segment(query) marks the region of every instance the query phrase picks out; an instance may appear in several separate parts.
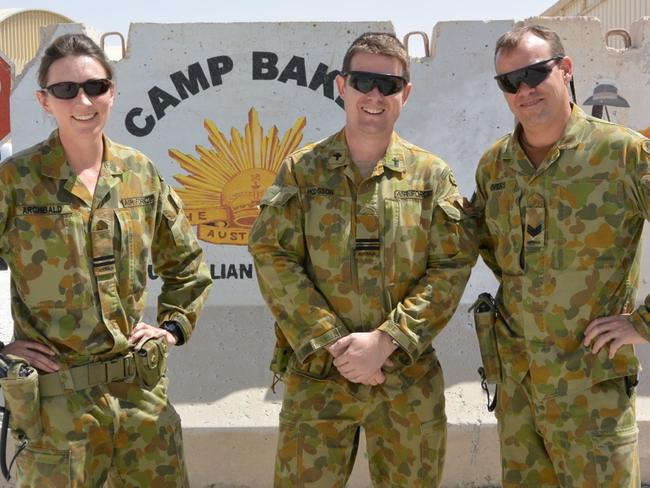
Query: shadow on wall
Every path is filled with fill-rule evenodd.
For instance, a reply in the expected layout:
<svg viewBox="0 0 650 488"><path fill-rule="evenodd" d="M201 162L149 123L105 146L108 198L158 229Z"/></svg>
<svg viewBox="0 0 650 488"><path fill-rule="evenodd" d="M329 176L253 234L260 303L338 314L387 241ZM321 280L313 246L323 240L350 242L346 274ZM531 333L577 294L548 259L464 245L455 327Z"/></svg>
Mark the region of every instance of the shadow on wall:
<svg viewBox="0 0 650 488"><path fill-rule="evenodd" d="M180 348L174 348L169 363L171 383L170 394L174 401L184 403L210 403L221 399L237 391L253 388L269 388L273 377L269 367L274 342L273 321L265 306L252 307L209 307L204 310L203 318L188 344ZM470 305L469 301L463 301L452 321L436 339L434 345L443 368L447 388L462 383L475 383L477 395L480 391L477 370L481 363L471 317L467 312ZM650 365L650 347L638 347L642 364ZM650 395L650 382L642 378L639 388L639 395ZM465 297L473 296L479 291L471 284ZM268 393L267 400L280 400L281 396Z"/></svg>

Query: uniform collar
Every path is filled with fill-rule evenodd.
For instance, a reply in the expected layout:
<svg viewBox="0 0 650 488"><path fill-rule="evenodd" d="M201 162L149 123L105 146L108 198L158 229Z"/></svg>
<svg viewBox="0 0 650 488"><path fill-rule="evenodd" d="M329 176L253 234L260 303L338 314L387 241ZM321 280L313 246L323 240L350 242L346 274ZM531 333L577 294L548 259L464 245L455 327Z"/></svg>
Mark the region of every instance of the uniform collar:
<svg viewBox="0 0 650 488"><path fill-rule="evenodd" d="M406 158L404 148L404 142L395 131L391 136L391 142L390 142L385 155L383 163L384 168L393 171L403 173L406 171Z"/></svg>
<svg viewBox="0 0 650 488"><path fill-rule="evenodd" d="M51 133L49 137L41 147L42 161L42 171L43 175L56 179L60 179L65 180L77 177L69 165L66 160L64 150L60 138L58 128ZM117 153L113 142L107 136L103 134L104 156L103 167L110 175L118 175L126 171L127 167L124 161Z"/></svg>
<svg viewBox="0 0 650 488"><path fill-rule="evenodd" d="M42 165L42 171L43 175L56 179L70 179L75 176L72 170L66 161L64 151L60 140L58 128L52 132L47 140L41 145Z"/></svg>
<svg viewBox="0 0 650 488"><path fill-rule="evenodd" d="M571 102L571 113L563 134L557 142L553 145L549 151L549 155L552 160L556 160L559 155L559 151L576 147L581 140L584 129L582 122L586 119L586 115L582 109ZM502 156L503 160L508 160L516 162L513 167L525 173L535 172L536 171L528 160L526 155L521 146L519 139L522 129L521 123L517 123L516 127L511 134Z"/></svg>
<svg viewBox="0 0 650 488"><path fill-rule="evenodd" d="M406 159L404 151L404 143L397 133L393 131L391 139L382 162L383 167L388 170L402 173L406 171ZM349 149L345 137L345 132L344 128L332 137L330 147L330 152L327 164L329 169L350 165L351 160L349 154Z"/></svg>
<svg viewBox="0 0 650 488"><path fill-rule="evenodd" d="M119 156L114 143L103 133L104 153L104 158L103 165L106 171L112 175L118 175L127 171L127 166L123 159Z"/></svg>
<svg viewBox="0 0 650 488"><path fill-rule="evenodd" d="M342 129L333 136L329 145L329 153L327 156L327 163L328 169L332 169L340 167L344 167L348 166L350 162L348 146L345 138L344 129Z"/></svg>

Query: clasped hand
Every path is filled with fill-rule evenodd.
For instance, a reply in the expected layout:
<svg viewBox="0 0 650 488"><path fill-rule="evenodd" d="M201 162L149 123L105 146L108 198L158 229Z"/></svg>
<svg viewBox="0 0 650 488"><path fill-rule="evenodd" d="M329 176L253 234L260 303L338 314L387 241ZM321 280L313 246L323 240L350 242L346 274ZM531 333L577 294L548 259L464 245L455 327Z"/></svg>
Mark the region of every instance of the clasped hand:
<svg viewBox="0 0 650 488"><path fill-rule="evenodd" d="M369 332L352 333L327 346L327 349L334 358L334 365L342 376L351 382L369 385L376 385L382 383L386 380L381 368L385 366L392 366L393 362L388 358L396 348L389 335L379 330Z"/></svg>

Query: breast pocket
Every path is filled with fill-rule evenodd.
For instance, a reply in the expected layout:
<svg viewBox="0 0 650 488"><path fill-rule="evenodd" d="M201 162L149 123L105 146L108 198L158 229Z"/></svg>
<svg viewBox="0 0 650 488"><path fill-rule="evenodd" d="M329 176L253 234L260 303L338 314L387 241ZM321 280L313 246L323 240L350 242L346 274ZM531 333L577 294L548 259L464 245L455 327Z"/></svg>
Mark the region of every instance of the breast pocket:
<svg viewBox="0 0 650 488"><path fill-rule="evenodd" d="M324 280L330 279L333 273L339 272L344 258L349 254L349 242L348 238L351 234L352 201L350 197L335 195L316 195L307 197L307 209L305 213L305 237L312 263L318 263L314 270L317 277Z"/></svg>
<svg viewBox="0 0 650 488"><path fill-rule="evenodd" d="M485 222L490 234L495 252L495 257L502 271L507 274L516 275L522 274L521 259L523 240L523 231L522 218L520 208L521 192L515 180L509 180L501 189L492 191L487 195L485 209Z"/></svg>
<svg viewBox="0 0 650 488"><path fill-rule="evenodd" d="M585 270L596 268L604 268L621 265L620 260L624 259L630 243L622 242L626 239L620 228L625 218L625 199L623 183L616 180L587 178L577 181L554 181L553 186L553 195L549 211L549 236L551 240L551 263L553 268Z"/></svg>
<svg viewBox="0 0 650 488"><path fill-rule="evenodd" d="M385 199L385 206L384 238L385 268L395 277L394 281L398 283L405 283L416 282L426 269L432 214L432 195L421 199Z"/></svg>
<svg viewBox="0 0 650 488"><path fill-rule="evenodd" d="M90 278L86 233L83 217L81 213L64 207L63 212L55 214L21 215L15 217L8 237L13 250L12 278L23 302L30 308L64 308L69 310L87 308L93 304L93 290Z"/></svg>

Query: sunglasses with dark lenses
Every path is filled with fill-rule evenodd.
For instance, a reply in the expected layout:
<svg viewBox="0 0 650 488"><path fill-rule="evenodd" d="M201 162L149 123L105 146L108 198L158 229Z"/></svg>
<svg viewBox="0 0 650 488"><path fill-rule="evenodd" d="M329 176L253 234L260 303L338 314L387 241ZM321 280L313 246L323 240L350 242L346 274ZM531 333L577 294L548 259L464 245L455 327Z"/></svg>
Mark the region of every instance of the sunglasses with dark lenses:
<svg viewBox="0 0 650 488"><path fill-rule="evenodd" d="M388 96L400 92L408 82L404 78L399 76L360 71L350 71L342 75L349 77L350 85L356 90L365 94L371 92L376 87L383 96Z"/></svg>
<svg viewBox="0 0 650 488"><path fill-rule="evenodd" d="M531 65L506 73L497 75L494 77L500 89L505 92L512 94L516 94L521 83L525 83L528 87L533 88L537 86L545 80L549 75L554 67L548 63L561 61L565 56L556 56L551 58L531 64Z"/></svg>
<svg viewBox="0 0 650 488"><path fill-rule="evenodd" d="M81 83L71 82L69 81L56 83L48 86L43 89L58 99L72 99L76 97L81 87L85 94L90 97L98 96L106 93L112 85L111 79L91 79Z"/></svg>

